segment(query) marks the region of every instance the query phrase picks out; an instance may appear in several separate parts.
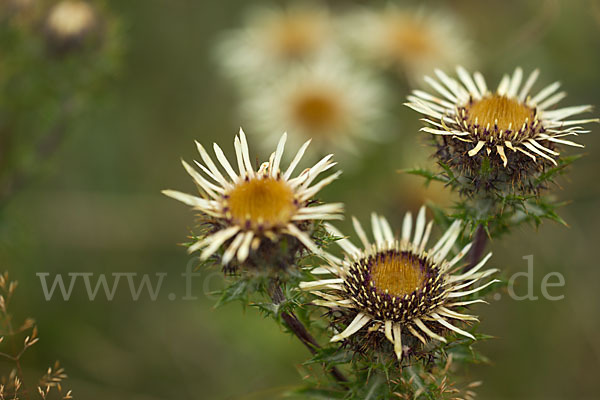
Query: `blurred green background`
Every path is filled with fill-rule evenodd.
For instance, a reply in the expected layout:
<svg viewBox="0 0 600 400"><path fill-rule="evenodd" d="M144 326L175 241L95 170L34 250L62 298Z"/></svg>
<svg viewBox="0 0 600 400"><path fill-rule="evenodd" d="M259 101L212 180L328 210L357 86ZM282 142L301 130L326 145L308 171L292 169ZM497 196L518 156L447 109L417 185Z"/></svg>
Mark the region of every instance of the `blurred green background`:
<svg viewBox="0 0 600 400"><path fill-rule="evenodd" d="M111 93L72 125L73 133L37 179L9 203L0 225L0 263L20 284L13 310L17 317L34 316L39 325L41 341L23 360L27 368L42 369L56 358L66 367L75 396L80 399L150 400L161 399L271 399L279 389L299 384L301 377L295 367L308 357L303 347L253 310L233 304L213 311L214 300L203 293L220 285L218 270L203 271L203 278L194 279L196 301L168 300L168 293L184 294L182 274L190 259L180 244L194 225L193 216L187 208L159 194L162 188L194 189L178 160L196 158L193 140L218 143L232 156L233 137L244 122L237 114L235 91L219 72L214 56L214 44L222 31L239 26L246 9L259 2L170 0L112 1L105 3L122 21L126 49L121 76L107 87ZM600 370L600 272L596 249L600 239L599 130L594 124L592 134L580 138L588 155L575 163L556 196L571 202L559 211L570 227L545 222L538 231L524 226L510 237L490 243L494 254L491 265L512 273L526 270L525 255L534 254L534 291L539 297L543 275L558 271L565 276L566 286L553 291L566 297L561 301L514 301L506 295L487 306L476 307L482 319L482 331L498 337L477 346L494 361L491 366L474 366L468 370L468 378L485 382L478 392L481 399L597 399ZM538 66L542 71L539 86L559 79L570 95L561 105L600 104L600 1L510 1L494 2L457 0L427 3L432 9L442 4L463 18L479 50L477 62L491 86L518 64L528 71ZM417 115L399 104L393 111L392 142L377 145L334 184L322 191L324 200L346 202L348 213L364 218L373 210L386 213L398 228L401 214L429 198L443 201L446 195L438 189L418 190L419 179L398 174L395 170L429 163L426 157L404 163L400 155L426 146L426 137L417 133L421 125ZM133 301L123 286L112 301L89 301L81 284L75 289L72 300L45 301L36 272L169 273L157 301ZM396 96L405 97L406 88L398 84ZM335 0L334 10L353 3Z"/></svg>

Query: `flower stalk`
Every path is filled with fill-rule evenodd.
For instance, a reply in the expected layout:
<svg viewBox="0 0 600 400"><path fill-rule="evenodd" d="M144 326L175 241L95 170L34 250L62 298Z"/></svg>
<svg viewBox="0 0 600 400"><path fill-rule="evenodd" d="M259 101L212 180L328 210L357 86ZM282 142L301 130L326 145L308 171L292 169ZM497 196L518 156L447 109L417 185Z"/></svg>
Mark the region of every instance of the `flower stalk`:
<svg viewBox="0 0 600 400"><path fill-rule="evenodd" d="M321 347L316 340L300 320L291 312L284 311L279 314L288 328L305 346L311 353L314 356ZM283 303L286 299L279 282L277 279L272 279L270 286L269 284L268 292L275 306L278 306ZM329 369L329 372L336 381L342 384L347 383L348 379L343 374L337 367L334 366Z"/></svg>
<svg viewBox="0 0 600 400"><path fill-rule="evenodd" d="M488 239L488 235L485 228L483 224L480 224L475 231L473 245L470 251L469 256L469 265L464 269L466 270L475 266L480 261L484 254Z"/></svg>

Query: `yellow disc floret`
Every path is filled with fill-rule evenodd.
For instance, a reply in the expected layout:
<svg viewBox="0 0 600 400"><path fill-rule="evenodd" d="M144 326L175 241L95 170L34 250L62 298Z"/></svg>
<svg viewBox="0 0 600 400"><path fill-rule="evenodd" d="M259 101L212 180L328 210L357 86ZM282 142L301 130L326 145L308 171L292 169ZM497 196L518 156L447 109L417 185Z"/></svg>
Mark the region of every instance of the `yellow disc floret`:
<svg viewBox="0 0 600 400"><path fill-rule="evenodd" d="M417 259L404 253L394 252L383 253L378 255L375 262L372 266L371 273L371 279L376 288L382 292L386 292L393 296L402 297L413 292L418 289L423 287L426 281L426 276Z"/></svg>
<svg viewBox="0 0 600 400"><path fill-rule="evenodd" d="M469 125L473 125L477 124L484 129L489 126L492 128L497 124L499 130L506 131L510 129L515 130L519 130L524 124L533 122L535 117L534 110L515 99L500 95L496 94L475 101L467 107L468 115L468 121Z"/></svg>
<svg viewBox="0 0 600 400"><path fill-rule="evenodd" d="M285 226L291 219L297 210L297 206L292 188L284 181L268 177L252 179L239 183L228 193L227 206L227 211L234 223L245 226L254 230L261 229L268 230L273 228Z"/></svg>

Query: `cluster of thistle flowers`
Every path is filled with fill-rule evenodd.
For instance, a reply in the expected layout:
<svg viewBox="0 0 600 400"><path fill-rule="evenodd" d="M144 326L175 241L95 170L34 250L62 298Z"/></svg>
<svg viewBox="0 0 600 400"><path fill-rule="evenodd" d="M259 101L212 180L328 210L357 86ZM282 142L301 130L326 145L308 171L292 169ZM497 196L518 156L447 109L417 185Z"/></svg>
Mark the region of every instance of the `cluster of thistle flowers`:
<svg viewBox="0 0 600 400"><path fill-rule="evenodd" d="M213 261L242 280L244 276L268 276L272 283L286 281L301 296L294 299L327 309L324 319L330 342L339 349L353 349L372 369L382 353L404 366L414 366L415 359L442 358L445 343L477 339L471 324L479 319L468 310L472 304L484 302L480 293L498 281L491 278L498 270L485 267L492 254L482 255L485 243L469 243L469 231L479 226L493 236L501 232L488 222L499 217L509 198L518 203L533 196L536 200L566 162L559 154L563 146L583 147L569 138L587 132L582 126L598 119L569 119L592 109L588 105L555 108L565 96L557 82L532 93L539 73L536 69L526 78L521 68L502 78L496 90L489 89L483 75L457 66L455 79L439 69L469 57L455 26L433 14L425 15L391 6L380 11L360 10L335 18L326 10L312 6L295 6L282 11L268 10L255 14L246 28L231 34L221 45L221 60L227 72L239 82L249 99L243 107L256 134L267 133L270 140L259 141L277 147L266 163L253 165L244 131L234 139L237 171L215 143L216 164L202 145L197 143L202 162L196 162L197 169L184 162L184 166L200 190L200 197L170 190L163 193L193 207L200 214L204 232L188 247L190 252L201 251L201 259ZM343 218L342 203L323 204L316 200L319 191L339 177L339 171L320 180L318 176L335 166L331 153L300 173L294 174L303 157L316 161L326 150L357 151L356 138L380 131L375 122L382 117L386 94L362 63L358 72L347 59L348 53L371 62L371 66L397 67L413 81L415 76L431 71L435 77L424 77L433 93L418 88L408 98L407 106L424 115L424 132L432 135L437 146L434 156L445 172L441 175L425 175L441 180L464 196L460 205L468 211L451 216L447 229L434 241L434 222L427 222L425 207L419 210L415 219L408 211L397 233L385 217L372 213L369 230L352 217L356 240L345 235L327 221ZM403 388L415 379L402 375L402 368L383 372L387 377L395 396L420 395ZM281 166L287 139L299 150L287 169ZM310 142L317 145L312 154L306 150ZM338 252L327 247L333 241L340 248ZM448 388L443 381L435 389Z"/></svg>
<svg viewBox="0 0 600 400"><path fill-rule="evenodd" d="M323 259L323 265L312 265L310 278L298 284L301 289L321 298L313 303L337 311L348 321L344 329L331 335L331 342L342 341L354 335L380 335L392 344L395 356L400 360L411 348L403 344L403 337L413 338L426 344L431 339L446 343L442 332L450 330L474 340L473 335L457 325L462 321L476 320L476 316L460 313L457 309L482 301L465 299L496 281L486 279L497 270L483 268L491 254L466 269L461 261L470 248L471 243L454 253L454 248L462 232L462 223L456 220L433 245L429 244L434 221L426 222L425 207L421 208L414 220L410 212L404 218L401 231L395 233L384 217L372 213L371 234L367 234L360 222L353 218L354 227L360 244L355 244L330 224L324 224L327 231L335 237L344 257L337 257L316 244L315 227L320 221L341 219L343 207L340 203L319 204L313 199L321 189L335 180L340 173L334 173L317 182L318 176L335 165L330 154L295 176L295 171L310 142L306 142L299 150L288 167L283 170L281 163L287 136L282 136L275 152L256 169L251 162L246 136L242 130L234 141L237 165L237 172L217 144L213 145L219 168L201 144L197 144L202 162L195 162L200 172L184 161L184 166L200 190L200 197L168 189L163 193L193 207L210 227L209 232L188 247L190 252L201 251L201 259L213 258L226 267L235 264L235 271L257 273L257 268L282 277L281 267L288 269L299 268L294 261L307 252Z"/></svg>
<svg viewBox="0 0 600 400"><path fill-rule="evenodd" d="M263 151L269 151L278 141L280 132L288 131L290 143L298 146L308 139L313 139L313 159L330 152L355 160L367 154L365 144L388 139L387 126L393 125L388 111L402 100L386 89L397 84L395 78L400 77L401 84L420 82L423 75L432 71L434 67L454 66L457 62L468 63L472 59L470 47L460 27L451 14L391 5L379 8L358 7L342 9L328 8L317 3L298 3L284 7L260 8L252 9L244 27L225 34L217 49L218 59L225 74L240 90L242 120L257 143L264 144ZM384 76L381 71L394 71Z"/></svg>
<svg viewBox="0 0 600 400"><path fill-rule="evenodd" d="M303 143L287 168L281 166L288 134L281 136L275 151L266 162L253 167L246 136L242 130L234 141L237 171L219 146L214 144L216 163L202 145L197 143L202 162L194 162L200 170L182 162L201 192L199 196L166 189L165 194L190 206L199 213L206 230L189 248L190 252L201 251L201 258L221 263L225 270L254 274L259 272L282 280L286 271L300 268L299 260L308 253L317 256L324 262L308 265L309 272L296 287L315 296L314 305L330 309L331 340L364 352L365 343L375 343L378 352L387 347L398 360L435 349L430 343L447 343L449 333L475 340L475 336L465 326L478 318L463 311L483 299L472 296L496 282L491 277L498 269L484 269L492 253L464 261L473 244L465 242L465 222L457 217L432 246L433 221L427 222L425 207L421 208L414 219L410 211L405 215L400 232L395 232L386 218L373 213L368 230L354 217L352 221L358 240L352 240L326 221L342 218L342 203L320 203L314 199L321 189L339 177L339 171L319 180L318 176L335 166L331 153L298 174L294 174L311 141ZM511 76L504 77L495 91L490 91L481 73L472 75L458 66L458 81L437 69L438 81L426 78L438 96L417 89L409 98L408 106L426 115L424 131L442 138L436 155L461 175L454 187L477 191L470 180L481 179L481 186L487 191L500 177L508 183L510 193L525 194L531 189L521 182L537 179L548 167L561 163L559 146L582 146L565 138L587 132L580 126L598 119L568 119L574 115L591 110L589 105L549 109L565 96L554 82L531 97L530 93L538 75L537 69L523 82L523 71L518 67ZM325 229L342 251L341 258L324 248L320 227ZM484 175L479 169L486 163L491 173Z"/></svg>

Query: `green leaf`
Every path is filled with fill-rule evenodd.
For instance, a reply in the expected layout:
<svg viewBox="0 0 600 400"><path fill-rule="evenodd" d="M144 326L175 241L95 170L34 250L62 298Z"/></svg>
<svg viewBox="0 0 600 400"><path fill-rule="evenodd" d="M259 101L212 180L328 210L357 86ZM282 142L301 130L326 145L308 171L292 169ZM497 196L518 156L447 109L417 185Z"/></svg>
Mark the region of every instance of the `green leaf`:
<svg viewBox="0 0 600 400"><path fill-rule="evenodd" d="M241 301L244 303L246 303L248 299L248 291L250 287L249 283L250 282L244 279L236 280L220 292L220 297L214 307L217 308L234 301Z"/></svg>
<svg viewBox="0 0 600 400"><path fill-rule="evenodd" d="M441 182L446 184L450 181L448 178L440 174L426 169L418 168L414 168L410 169L406 169L397 171L401 173L406 173L412 175L424 177L426 181L425 185L428 185L432 181L436 181Z"/></svg>
<svg viewBox="0 0 600 400"><path fill-rule="evenodd" d="M328 348L324 348L318 349L314 356L306 362L306 364L319 363L319 364L324 363L330 366L338 364L347 363L352 360L352 352L344 350L337 347L330 347Z"/></svg>
<svg viewBox="0 0 600 400"><path fill-rule="evenodd" d="M573 156L565 157L558 159L558 165L541 174L535 181L536 187L544 183L553 179L556 175L560 175L564 173L564 169L575 161L582 157L584 155L575 155Z"/></svg>

